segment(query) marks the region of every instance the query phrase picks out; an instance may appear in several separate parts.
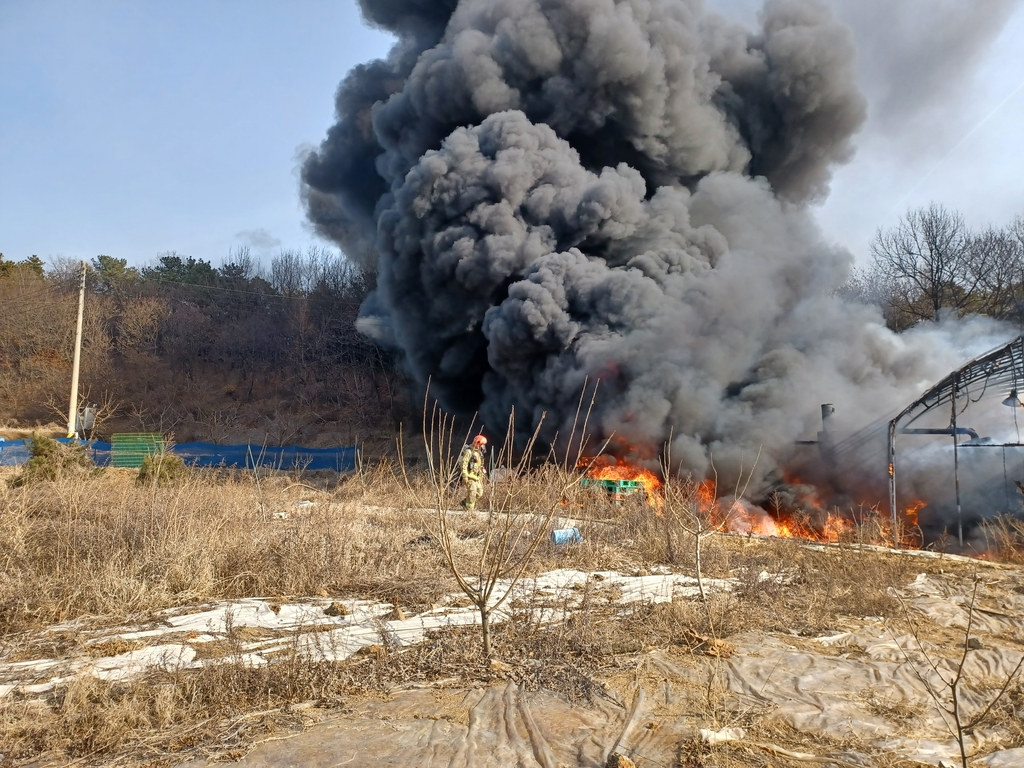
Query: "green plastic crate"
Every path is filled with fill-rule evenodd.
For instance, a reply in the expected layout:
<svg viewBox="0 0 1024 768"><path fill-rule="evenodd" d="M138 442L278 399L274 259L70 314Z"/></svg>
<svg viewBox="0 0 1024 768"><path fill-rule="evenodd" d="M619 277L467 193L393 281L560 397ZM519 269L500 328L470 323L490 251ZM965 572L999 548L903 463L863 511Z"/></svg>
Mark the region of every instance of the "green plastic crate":
<svg viewBox="0 0 1024 768"><path fill-rule="evenodd" d="M641 481L629 480L602 479L584 478L582 482L583 487L597 487L602 488L612 493L636 493L643 489Z"/></svg>
<svg viewBox="0 0 1024 768"><path fill-rule="evenodd" d="M629 496L642 492L643 488L641 481L629 480L601 479L583 478L582 483L583 487L605 492L613 502L618 505Z"/></svg>
<svg viewBox="0 0 1024 768"><path fill-rule="evenodd" d="M166 449L163 435L158 433L118 433L111 436L111 465L115 467L140 468L146 456L162 452Z"/></svg>

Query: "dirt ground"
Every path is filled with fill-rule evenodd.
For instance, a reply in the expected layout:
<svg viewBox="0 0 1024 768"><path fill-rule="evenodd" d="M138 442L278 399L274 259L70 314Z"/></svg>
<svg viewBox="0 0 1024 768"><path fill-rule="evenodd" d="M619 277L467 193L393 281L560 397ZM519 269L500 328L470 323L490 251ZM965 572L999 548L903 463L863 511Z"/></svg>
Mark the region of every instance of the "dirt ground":
<svg viewBox="0 0 1024 768"><path fill-rule="evenodd" d="M395 686L381 696L351 696L338 713L298 735L269 734L237 763L248 768L295 765L544 766L605 766L613 753L630 758L636 766L782 766L808 763L857 766L960 765L949 681L960 663L969 613L973 615L961 702L963 722L974 719L995 699L995 706L964 738L971 766L1021 765L1024 730L1020 724L1022 691L1017 675L1024 650L1023 574L986 568L977 574L980 593L973 593L975 574L921 574L902 590L913 624L909 633L878 617L842 617L833 631L821 636L743 631L716 643L657 643L610 660L585 701L531 685L517 674L520 663L501 664L491 681L444 680ZM194 768L215 765L215 759L187 763ZM660 603L662 614L673 614L673 603Z"/></svg>
<svg viewBox="0 0 1024 768"><path fill-rule="evenodd" d="M617 506L592 495L566 497L549 480L526 488L513 517L524 533L541 524L579 527L583 541L564 547L540 540L521 579L499 579L492 601L510 592L492 616L490 659L482 651L478 610L460 589L438 540L440 515L427 486L390 466L352 476L201 474L166 484L139 484L123 470L21 485L2 484L0 530L5 577L0 583L0 753L8 765L238 765L603 766L623 757L637 766L859 766L961 765L961 744L972 766L1018 766L1023 745L1024 573L1016 565L933 553L718 534L701 538L701 580L697 581L696 540L642 503ZM493 515L445 511L454 562L470 568L496 528ZM550 521L534 512L548 502L558 511Z"/></svg>

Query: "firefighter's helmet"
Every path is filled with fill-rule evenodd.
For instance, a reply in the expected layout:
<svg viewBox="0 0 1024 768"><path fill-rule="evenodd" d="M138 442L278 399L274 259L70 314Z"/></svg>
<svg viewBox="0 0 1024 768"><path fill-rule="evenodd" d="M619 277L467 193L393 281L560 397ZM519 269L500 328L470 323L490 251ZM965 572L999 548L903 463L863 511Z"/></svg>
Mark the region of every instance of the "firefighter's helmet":
<svg viewBox="0 0 1024 768"><path fill-rule="evenodd" d="M482 448L486 447L488 440L483 434L479 434L474 437L473 442L472 441L473 446Z"/></svg>

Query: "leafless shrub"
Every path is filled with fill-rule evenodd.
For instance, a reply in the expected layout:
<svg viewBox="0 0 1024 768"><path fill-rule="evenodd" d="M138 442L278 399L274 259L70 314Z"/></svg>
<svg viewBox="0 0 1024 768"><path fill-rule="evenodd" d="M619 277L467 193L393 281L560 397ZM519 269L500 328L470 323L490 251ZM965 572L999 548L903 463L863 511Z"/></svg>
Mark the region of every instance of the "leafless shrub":
<svg viewBox="0 0 1024 768"><path fill-rule="evenodd" d="M971 716L965 711L962 687L968 684L965 668L970 652L981 647L973 635L975 613L979 580L975 574L971 596L967 607L968 613L960 657L952 662L935 658L929 652L922 641L920 630L913 620L905 603L900 599L904 614L917 645L917 658L913 658L905 647L890 633L908 663L934 702L944 724L956 741L960 754L962 768L968 768L967 739L974 729L985 722L1014 682L1024 662L1024 654L1008 675L996 693L982 709Z"/></svg>
<svg viewBox="0 0 1024 768"><path fill-rule="evenodd" d="M432 492L431 506L435 514L436 538L449 570L462 590L479 612L484 657L491 659L490 618L505 602L530 565L538 548L547 537L551 522L566 492L579 483L579 473L563 470L557 492L544 508L534 510L523 506L523 496L536 442L543 422L543 415L525 445L518 451L514 448L515 412L510 416L505 437L497 452L496 465L504 471L502 484L491 483L482 528L476 544L467 554L460 551L450 517L457 492L455 482L458 450L453 450L454 420L439 410L436 403L429 412L424 404L424 439ZM567 444L574 443L577 424L586 422L596 396L596 388L581 422L578 414Z"/></svg>
<svg viewBox="0 0 1024 768"><path fill-rule="evenodd" d="M703 580L702 544L709 535L727 530L734 516L742 513L742 501L761 454L760 448L745 478L742 466L737 474L736 485L730 498L723 504L719 503L717 470L711 464L716 477L712 484L698 483L688 479L680 482L675 480L677 472L671 459L671 438L667 443L662 461L664 478L664 513L669 554L673 554L673 534L680 529L692 537L695 573L702 601L707 601Z"/></svg>
<svg viewBox="0 0 1024 768"><path fill-rule="evenodd" d="M982 527L982 534L987 545L989 554L998 560L1014 563L1024 563L1024 520L1013 516L1003 515L986 521Z"/></svg>
<svg viewBox="0 0 1024 768"><path fill-rule="evenodd" d="M843 616L897 616L900 606L887 590L906 584L916 572L951 565L847 548L808 549L798 542L709 533L702 542L701 567L704 575L735 580L732 595L708 590L704 601L620 605L601 595L595 578L571 596L580 606L570 611L566 596L528 598L501 606L511 619L490 627L492 667L476 627L432 633L421 646L398 647L383 635L378 649L339 663L318 661L292 646L260 668L243 663L245 633L233 629L221 648L224 664L118 683L88 680L35 704L7 696L0 705L0 752L24 761L48 751L67 761L90 755L97 762L180 760L200 750L236 759L271 730L300 729L354 695L389 692L412 681L514 682L560 692L576 702L603 694L598 679L636 669L638 652L661 648L686 658L708 657L708 639L727 641L731 633L763 630L809 634L835 628ZM438 542L436 486L423 462L412 468L407 460L366 461L351 476L263 472L259 488L252 474L227 470L190 473L174 486L136 486L133 472L110 470L103 476L51 481L16 489L0 482L0 641L6 654L24 646L27 631L86 616L104 616L110 621L145 622L163 609L215 599L276 595L352 595L390 602L412 613L429 609L460 589ZM568 548L552 546L544 535L531 554L522 542L512 562L529 572L556 567L647 573L669 561L676 572L695 569L695 544L687 530L677 530L673 560L666 549L665 519L639 501L615 505L603 494L565 484L577 475L550 464L522 471L506 508L500 498L510 490L496 485L491 508L515 513L511 531L539 531L544 520L574 519L584 531L584 543ZM488 515L447 515L453 559L474 565L488 533ZM694 694L702 716L729 723L720 673ZM47 654L62 655L81 650L73 633L47 633ZM988 715L1007 721L1021 692L1012 684ZM443 498L458 499L457 490L446 487Z"/></svg>
<svg viewBox="0 0 1024 768"><path fill-rule="evenodd" d="M424 535L424 528L408 515L357 510L344 501L332 506L330 492L313 491L314 505L298 514L297 500L311 495L307 489L268 483L262 490L268 509L282 514L281 518L261 515L256 483L244 474L226 473L214 480L202 473L191 473L174 486L136 486L134 472L111 470L102 477L89 476L0 490L0 548L4 553L4 579L0 581L0 631L8 632L90 613L125 617L202 599L264 594L312 594L373 586L374 593L419 591L430 595L451 588L439 558L430 547L411 544Z"/></svg>

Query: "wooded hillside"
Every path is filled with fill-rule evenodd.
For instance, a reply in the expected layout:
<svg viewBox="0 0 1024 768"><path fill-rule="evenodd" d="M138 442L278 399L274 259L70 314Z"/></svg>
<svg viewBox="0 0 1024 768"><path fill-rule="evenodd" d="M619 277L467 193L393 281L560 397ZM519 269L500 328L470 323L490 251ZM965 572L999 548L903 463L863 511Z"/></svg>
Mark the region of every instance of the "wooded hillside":
<svg viewBox="0 0 1024 768"><path fill-rule="evenodd" d="M222 266L172 252L160 255L154 265L135 269L124 260L101 254L88 262L81 386L82 402L98 404L101 418L96 436L135 430L171 432L178 441L246 442L319 446L374 438L389 441L399 423L418 423L410 387L392 353L378 347L355 329L360 304L373 287L373 279L333 250L311 247L304 252L283 250L263 269L245 248L235 250ZM838 291L850 300L879 305L890 328L897 331L950 315L985 314L1024 329L1024 216L1001 228L972 231L960 213L934 205L909 211L893 229L880 230L871 245L872 261ZM81 262L59 259L49 267L35 255L17 264L0 256L0 425L28 428L47 423L66 423Z"/></svg>
<svg viewBox="0 0 1024 768"><path fill-rule="evenodd" d="M161 255L154 266L136 269L116 257L98 255L87 266L81 381L82 402L98 404L101 418L96 434L138 430L172 432L178 441L253 442L314 445L348 443L375 433L391 435L408 401L407 385L389 355L356 331L355 322L361 301L372 288L372 280L339 255L326 249L312 248L305 252L282 251L262 270L246 249L238 249L222 267L171 252ZM16 263L0 257L0 424L24 427L66 420L81 263L60 259L48 269L36 256Z"/></svg>

